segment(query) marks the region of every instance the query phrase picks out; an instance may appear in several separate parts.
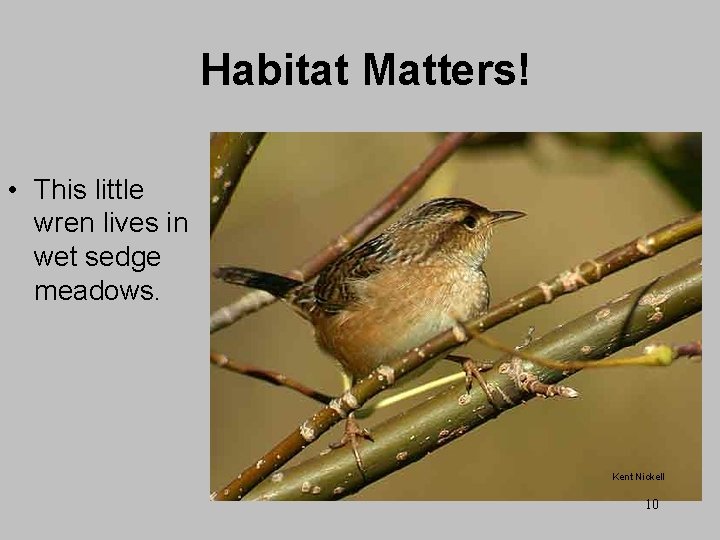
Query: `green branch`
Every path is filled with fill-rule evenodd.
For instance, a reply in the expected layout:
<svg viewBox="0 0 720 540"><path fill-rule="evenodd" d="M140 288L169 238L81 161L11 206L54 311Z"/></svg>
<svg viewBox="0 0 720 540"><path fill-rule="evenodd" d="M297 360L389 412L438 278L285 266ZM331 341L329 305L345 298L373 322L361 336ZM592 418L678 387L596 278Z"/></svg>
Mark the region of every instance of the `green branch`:
<svg viewBox="0 0 720 540"><path fill-rule="evenodd" d="M277 472L250 492L243 500L318 500L342 498L426 456L433 451L500 414L488 401L484 392L475 386L468 396L462 383L451 387L437 396L373 428L374 443L362 443L361 450L367 481L360 476L351 448L344 448L309 460L298 466ZM603 358L623 348L634 344L699 311L702 306L702 268L699 260L669 275L633 291L562 326L530 344L522 351L533 355L561 360L585 357L589 360ZM522 391L516 381L508 374L512 355L506 355L486 377L488 383L504 401L503 410L510 409L534 397ZM567 377L570 370L565 372L537 366L529 362L521 362L522 373L537 377L546 384L553 384ZM649 298L659 299L660 303L645 301Z"/></svg>

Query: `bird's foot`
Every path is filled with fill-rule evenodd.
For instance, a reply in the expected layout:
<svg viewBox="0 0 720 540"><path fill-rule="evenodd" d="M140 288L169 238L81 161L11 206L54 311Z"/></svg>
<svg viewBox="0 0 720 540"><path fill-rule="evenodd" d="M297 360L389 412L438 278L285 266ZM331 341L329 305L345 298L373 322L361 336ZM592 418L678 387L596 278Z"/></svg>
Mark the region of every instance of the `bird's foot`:
<svg viewBox="0 0 720 540"><path fill-rule="evenodd" d="M494 364L487 362L477 362L468 357L450 354L445 359L459 363L462 367L465 373L466 391L468 394L472 388L473 380L477 381L485 393L490 404L497 408L499 408L494 400L494 396L489 385L482 375L482 372L490 370Z"/></svg>
<svg viewBox="0 0 720 540"><path fill-rule="evenodd" d="M359 452L359 439L364 439L373 442L374 440L369 430L361 427L355 419L352 412L348 417L345 424L345 431L339 442L329 444L331 449L339 449L350 443L356 463L361 474L365 479L366 471Z"/></svg>

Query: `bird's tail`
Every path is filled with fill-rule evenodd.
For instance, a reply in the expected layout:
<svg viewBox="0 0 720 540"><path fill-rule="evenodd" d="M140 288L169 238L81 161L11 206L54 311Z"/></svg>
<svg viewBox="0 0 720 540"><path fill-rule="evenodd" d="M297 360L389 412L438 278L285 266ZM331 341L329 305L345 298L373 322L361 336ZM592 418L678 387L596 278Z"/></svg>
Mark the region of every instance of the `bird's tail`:
<svg viewBox="0 0 720 540"><path fill-rule="evenodd" d="M303 284L302 282L276 274L246 268L231 266L221 266L214 271L213 275L217 278L231 284L245 286L257 289L263 290L281 299L289 299L290 293Z"/></svg>

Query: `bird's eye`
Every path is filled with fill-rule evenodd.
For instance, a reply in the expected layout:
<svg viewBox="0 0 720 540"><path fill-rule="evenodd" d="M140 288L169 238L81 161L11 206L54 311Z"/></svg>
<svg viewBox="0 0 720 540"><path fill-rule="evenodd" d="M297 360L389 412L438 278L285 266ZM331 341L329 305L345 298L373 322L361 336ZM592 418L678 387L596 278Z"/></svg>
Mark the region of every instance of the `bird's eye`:
<svg viewBox="0 0 720 540"><path fill-rule="evenodd" d="M462 221L463 226L469 230L473 230L477 225L478 221L475 217L471 215L467 215Z"/></svg>

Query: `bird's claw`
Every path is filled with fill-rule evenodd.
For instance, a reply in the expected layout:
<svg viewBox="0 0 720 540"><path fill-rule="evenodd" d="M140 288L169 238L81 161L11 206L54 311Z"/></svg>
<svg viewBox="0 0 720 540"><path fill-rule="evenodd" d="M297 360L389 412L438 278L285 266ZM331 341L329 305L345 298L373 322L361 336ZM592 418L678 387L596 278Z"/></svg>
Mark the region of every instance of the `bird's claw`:
<svg viewBox="0 0 720 540"><path fill-rule="evenodd" d="M467 357L456 355L449 355L445 358L455 362L460 363L465 373L466 392L469 394L472 388L473 380L476 380L485 393L489 401L493 406L497 407L493 398L493 394L490 387L481 372L490 370L495 364L487 362L477 362Z"/></svg>
<svg viewBox="0 0 720 540"><path fill-rule="evenodd" d="M350 443L356 463L360 472L365 479L366 471L362 460L359 453L359 448L358 439L364 439L373 442L375 441L370 431L361 427L355 419L353 414L349 414L345 424L345 431L340 441L333 443L329 445L331 449L339 449Z"/></svg>

